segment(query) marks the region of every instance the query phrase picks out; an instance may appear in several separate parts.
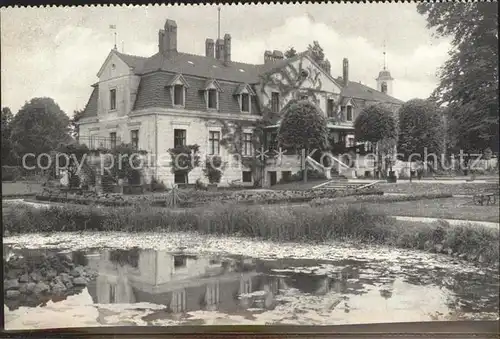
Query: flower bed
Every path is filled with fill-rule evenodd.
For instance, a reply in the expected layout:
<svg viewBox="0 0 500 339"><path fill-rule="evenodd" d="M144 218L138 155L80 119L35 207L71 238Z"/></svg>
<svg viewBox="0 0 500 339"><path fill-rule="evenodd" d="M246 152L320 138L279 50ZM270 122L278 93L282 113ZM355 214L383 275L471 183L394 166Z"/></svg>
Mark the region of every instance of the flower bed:
<svg viewBox="0 0 500 339"><path fill-rule="evenodd" d="M317 199L328 199L348 196L375 195L381 196L384 193L373 189L360 191L350 190L345 191L325 190L311 190L250 191L252 190L231 192L231 191L217 192L189 190L178 190L179 198L177 206L183 208L201 207L217 201L221 203L262 204L299 203L305 203ZM149 195L126 196L111 194L106 194L98 195L92 192L80 194L70 194L58 192L50 192L36 196L37 201L45 201L89 205L94 204L106 206L125 206L143 204L157 206L170 207L167 202L172 192L168 192L160 194Z"/></svg>
<svg viewBox="0 0 500 339"><path fill-rule="evenodd" d="M310 202L311 206L319 206L331 204L337 202L371 202L384 203L395 202L412 201L428 199L432 199L449 198L453 196L450 194L415 194L417 195L394 196L390 196L384 195L380 196L366 195L351 195L342 197L328 198L320 198L314 199Z"/></svg>

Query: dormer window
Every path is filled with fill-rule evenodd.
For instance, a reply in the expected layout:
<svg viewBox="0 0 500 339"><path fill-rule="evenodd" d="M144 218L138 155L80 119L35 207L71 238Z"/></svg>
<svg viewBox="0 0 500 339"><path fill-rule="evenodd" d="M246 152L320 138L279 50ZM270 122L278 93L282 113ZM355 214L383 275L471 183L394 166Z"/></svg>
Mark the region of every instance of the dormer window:
<svg viewBox="0 0 500 339"><path fill-rule="evenodd" d="M247 84L241 84L237 89L234 94L238 97L239 107L240 105L240 111L244 113L251 113L251 97L255 94L252 88Z"/></svg>
<svg viewBox="0 0 500 339"><path fill-rule="evenodd" d="M346 108L346 120L350 122L353 121L353 107L350 105L349 104Z"/></svg>
<svg viewBox="0 0 500 339"><path fill-rule="evenodd" d="M222 91L221 87L217 80L213 79L211 79L206 82L204 86L205 87L200 90L204 91L205 100L207 107L208 110L219 110L219 95Z"/></svg>
<svg viewBox="0 0 500 339"><path fill-rule="evenodd" d="M186 92L189 87L189 85L185 79L181 74L176 74L173 78L167 85L170 89L170 94L173 107L185 107L185 102Z"/></svg>
<svg viewBox="0 0 500 339"><path fill-rule="evenodd" d="M209 89L208 92L208 108L211 109L217 109L218 107L218 95L216 90L214 89Z"/></svg>
<svg viewBox="0 0 500 339"><path fill-rule="evenodd" d="M183 85L174 85L174 105L177 106L184 106L185 96L185 90Z"/></svg>
<svg viewBox="0 0 500 339"><path fill-rule="evenodd" d="M247 93L242 93L241 96L241 111L249 113L250 111L250 95Z"/></svg>

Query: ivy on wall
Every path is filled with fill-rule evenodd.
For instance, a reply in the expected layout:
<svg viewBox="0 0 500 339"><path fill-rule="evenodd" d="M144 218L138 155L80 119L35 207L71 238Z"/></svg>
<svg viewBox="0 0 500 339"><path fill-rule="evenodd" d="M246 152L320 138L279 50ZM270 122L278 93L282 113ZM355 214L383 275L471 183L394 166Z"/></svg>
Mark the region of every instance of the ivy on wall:
<svg viewBox="0 0 500 339"><path fill-rule="evenodd" d="M255 185L260 185L262 171L265 165L266 160L259 157L254 153L252 156L248 156L243 153L244 149L243 133L245 128L252 128L252 143L254 152L260 150L264 147L264 143L266 131L265 127L276 124L281 117L281 114L293 99L299 99L303 96L307 96L316 106L320 103L320 95L324 93L321 78L321 71L312 65L304 66L302 54L283 67L270 71L260 76L260 96L258 96L258 103L262 118L255 122L233 120L229 122L220 118L218 121L222 126L221 133L222 131L221 145L227 149L230 154L234 155L236 159L242 159L242 165L252 171ZM271 89L280 93L280 102L281 112L273 112L271 107L272 101L267 89ZM336 114L338 110L338 102L335 99L333 110ZM292 63L296 60L300 61L295 65ZM269 158L273 156L273 153L268 153ZM309 87L303 87L307 83ZM339 119L338 115L335 119Z"/></svg>

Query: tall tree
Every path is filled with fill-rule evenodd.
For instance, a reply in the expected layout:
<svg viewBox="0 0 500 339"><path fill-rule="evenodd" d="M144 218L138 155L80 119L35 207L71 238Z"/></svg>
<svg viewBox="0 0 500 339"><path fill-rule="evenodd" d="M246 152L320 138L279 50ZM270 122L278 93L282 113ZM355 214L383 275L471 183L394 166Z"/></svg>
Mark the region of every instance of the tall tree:
<svg viewBox="0 0 500 339"><path fill-rule="evenodd" d="M440 82L432 96L437 103L447 105L449 109L448 124L452 145L468 152L477 152L489 147L498 151L499 134L498 129L498 112L499 108L498 95L498 2L472 2L464 3L448 2L446 3L422 3L417 6L418 12L426 17L428 28L435 29L438 36L452 37L452 49L449 53L450 57L439 72Z"/></svg>
<svg viewBox="0 0 500 339"><path fill-rule="evenodd" d="M33 153L36 155L43 153L49 153L59 148L61 144L67 143L73 141L69 134L69 129L70 119L60 108L54 100L50 98L33 98L21 108L12 121L12 140L15 151L21 156L27 153Z"/></svg>
<svg viewBox="0 0 500 339"><path fill-rule="evenodd" d="M293 48L295 47L291 47L287 50L286 50L284 54L287 59L291 58L297 55L297 53L295 49Z"/></svg>
<svg viewBox="0 0 500 339"><path fill-rule="evenodd" d="M1 148L2 156L1 161L2 165L11 165L15 163L15 153L12 146L11 137L11 126L13 115L9 107L3 107L1 113Z"/></svg>
<svg viewBox="0 0 500 339"><path fill-rule="evenodd" d="M73 116L70 121L71 125L70 127L71 133L72 136L76 139L78 138L79 134L79 128L78 121L82 118L84 113L84 109L80 110L74 110L73 115Z"/></svg>
<svg viewBox="0 0 500 339"><path fill-rule="evenodd" d="M285 148L292 148L298 151L304 150L307 152L316 149L321 151L327 149L328 145L328 134L327 121L321 113L321 110L313 102L306 100L290 100L281 112L283 117L278 132L278 141L280 145ZM307 166L304 166L304 181L307 181ZM303 162L305 165L305 158Z"/></svg>
<svg viewBox="0 0 500 339"><path fill-rule="evenodd" d="M420 155L420 160L425 161L424 157L425 153L430 154L435 154L438 160L441 159L441 155L444 150L444 141L443 136L444 132L444 128L442 112L434 103L427 100L418 99L408 100L400 109L399 114L399 127L398 150L403 154L406 159L412 154L416 154Z"/></svg>
<svg viewBox="0 0 500 339"><path fill-rule="evenodd" d="M324 51L322 47L320 45L318 41L313 41L313 44L308 46L308 50L311 54L312 58L319 64L321 64L322 61L324 61L325 57Z"/></svg>
<svg viewBox="0 0 500 339"><path fill-rule="evenodd" d="M389 156L393 155L393 150L396 143L397 131L396 120L395 120L392 112L388 110L385 106L379 104L365 107L356 118L354 123L355 137L357 141L365 142L369 142L376 145L377 153L377 166L379 173L383 173L382 168L384 162L380 160L383 156L387 163L387 161ZM388 164L392 164L391 160Z"/></svg>

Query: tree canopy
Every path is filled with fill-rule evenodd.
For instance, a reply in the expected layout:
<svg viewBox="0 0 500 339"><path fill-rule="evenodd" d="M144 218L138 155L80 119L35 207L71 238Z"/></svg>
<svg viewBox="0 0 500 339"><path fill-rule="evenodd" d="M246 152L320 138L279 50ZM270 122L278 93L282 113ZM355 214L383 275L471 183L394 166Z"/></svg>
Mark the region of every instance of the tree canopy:
<svg viewBox="0 0 500 339"><path fill-rule="evenodd" d="M287 50L286 50L284 54L287 59L291 58L297 55L297 53L295 49L293 48L295 47L291 47Z"/></svg>
<svg viewBox="0 0 500 339"><path fill-rule="evenodd" d="M318 63L320 63L325 60L325 56L323 48L320 45L318 41L313 41L313 45L309 44L308 49L308 50L311 54L312 58Z"/></svg>
<svg viewBox="0 0 500 339"><path fill-rule="evenodd" d="M417 7L418 12L426 17L428 28L435 29L437 36L452 37L452 49L449 53L450 57L439 72L440 83L433 93L432 97L439 105L443 104L448 106L448 123L450 136L454 146L467 151L481 151L488 147L498 151L498 108L498 2L472 2L464 3L448 2L446 3L421 3Z"/></svg>
<svg viewBox="0 0 500 339"><path fill-rule="evenodd" d="M70 121L71 125L71 135L75 138L77 138L79 135L79 130L78 121L82 118L84 113L84 109L80 110L76 110L73 112L74 114Z"/></svg>
<svg viewBox="0 0 500 339"><path fill-rule="evenodd" d="M357 117L354 123L355 137L358 141L366 141L376 143L384 139L395 139L397 135L396 128L396 122L391 111L390 111L382 105L372 105L363 109Z"/></svg>
<svg viewBox="0 0 500 339"><path fill-rule="evenodd" d="M403 153L406 159L412 154L419 154L423 157L427 148L427 154L435 153L439 158L444 149L444 130L443 119L439 109L435 104L427 100L418 99L414 99L404 103L399 112L399 127L398 152Z"/></svg>
<svg viewBox="0 0 500 339"><path fill-rule="evenodd" d="M11 124L12 128L11 139L13 143L13 147L20 156L26 153L33 153L36 155L43 153L48 153L57 149L63 144L73 141L69 135L69 129L70 119L60 108L54 100L50 98L33 98L22 107L13 119Z"/></svg>
<svg viewBox="0 0 500 339"><path fill-rule="evenodd" d="M13 115L9 107L3 107L1 113L1 148L2 156L1 161L2 165L12 165L16 162L16 157L11 140L11 124L13 119Z"/></svg>
<svg viewBox="0 0 500 339"><path fill-rule="evenodd" d="M323 150L327 148L328 144L327 140L328 136L327 121L325 117L321 114L321 110L313 103L307 100L292 100L283 108L282 113L283 117L278 132L278 143L285 148L293 148L297 150L306 149L319 149Z"/></svg>

